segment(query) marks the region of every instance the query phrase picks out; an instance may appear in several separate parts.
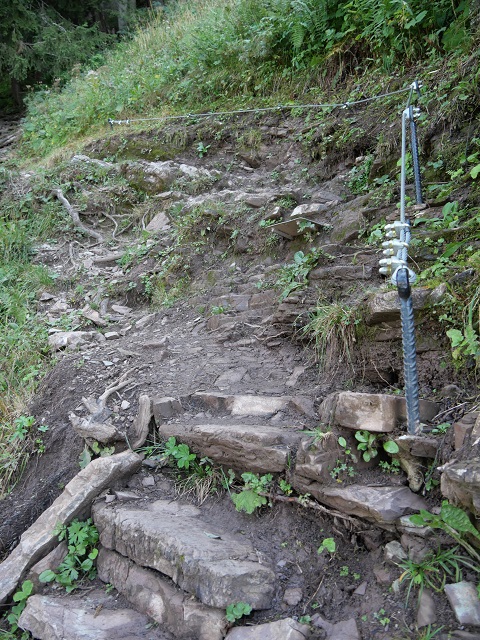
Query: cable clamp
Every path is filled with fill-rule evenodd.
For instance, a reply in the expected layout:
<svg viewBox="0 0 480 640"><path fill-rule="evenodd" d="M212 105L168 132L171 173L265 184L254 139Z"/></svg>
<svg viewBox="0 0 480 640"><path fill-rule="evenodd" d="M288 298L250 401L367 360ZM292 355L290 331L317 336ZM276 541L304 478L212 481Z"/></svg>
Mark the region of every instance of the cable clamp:
<svg viewBox="0 0 480 640"><path fill-rule="evenodd" d="M408 243L404 241L402 241L398 239L391 239L393 240L389 240L382 242L382 246L386 249L392 249L399 250L404 248L408 248Z"/></svg>
<svg viewBox="0 0 480 640"><path fill-rule="evenodd" d="M406 268L406 262L398 257L392 257L383 259L379 260L380 267L379 272L383 275L391 275L396 269L401 268Z"/></svg>
<svg viewBox="0 0 480 640"><path fill-rule="evenodd" d="M408 284L412 284L416 282L417 277L415 273L409 268L404 265L402 266L398 266L393 273L391 277L391 282L398 287L399 285L397 281L398 277L398 272L406 268L408 273Z"/></svg>
<svg viewBox="0 0 480 640"><path fill-rule="evenodd" d="M385 225L384 229L386 233L387 238L392 238L396 236L401 239L402 232L406 234L410 228L410 224L406 222L403 223L399 221L395 221L393 224L389 224Z"/></svg>

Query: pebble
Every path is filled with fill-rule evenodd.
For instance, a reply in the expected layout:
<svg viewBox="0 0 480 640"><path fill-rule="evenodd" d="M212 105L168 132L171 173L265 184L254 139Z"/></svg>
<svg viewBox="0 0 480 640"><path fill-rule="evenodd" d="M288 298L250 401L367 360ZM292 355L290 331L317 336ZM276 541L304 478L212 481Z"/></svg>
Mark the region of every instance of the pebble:
<svg viewBox="0 0 480 640"><path fill-rule="evenodd" d="M125 400L123 400L121 404L121 409L123 410L127 410L131 405L131 403L129 401Z"/></svg>

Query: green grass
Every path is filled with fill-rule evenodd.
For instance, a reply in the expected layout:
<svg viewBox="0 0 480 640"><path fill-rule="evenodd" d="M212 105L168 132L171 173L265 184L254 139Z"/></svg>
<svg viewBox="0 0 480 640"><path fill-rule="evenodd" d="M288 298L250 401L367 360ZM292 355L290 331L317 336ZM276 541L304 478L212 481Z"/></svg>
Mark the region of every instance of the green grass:
<svg viewBox="0 0 480 640"><path fill-rule="evenodd" d="M436 62L445 52L468 52L472 45L468 5L450 0L376 3L372 0L343 0L333 6L313 0L198 0L170 4L152 15L149 27L140 31L131 41L121 43L107 56L104 67L72 79L60 92L50 88L31 95L24 127L27 153L44 155L77 137L103 130L109 118L157 115L232 106L273 104L279 99L292 103L292 95L302 96L312 102L328 93L331 99L336 86L351 86L353 92L346 98L364 97L369 82L363 74L370 68L380 68L401 75L424 55ZM346 82L348 76L357 80L363 76L361 84Z"/></svg>

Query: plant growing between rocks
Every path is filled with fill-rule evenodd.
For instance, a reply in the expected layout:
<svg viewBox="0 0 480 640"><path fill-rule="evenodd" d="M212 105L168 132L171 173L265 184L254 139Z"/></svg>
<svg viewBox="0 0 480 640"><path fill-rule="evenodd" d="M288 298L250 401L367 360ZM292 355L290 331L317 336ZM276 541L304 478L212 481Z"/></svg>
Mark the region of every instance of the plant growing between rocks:
<svg viewBox="0 0 480 640"><path fill-rule="evenodd" d="M76 519L68 526L63 525L54 530L60 541L66 540L68 552L56 571L48 569L40 574L39 581L46 583L55 582L66 588L67 594L78 588L80 582L85 579L92 580L96 575L95 560L98 554L97 546L99 534L90 517L89 519L83 522Z"/></svg>
<svg viewBox="0 0 480 640"><path fill-rule="evenodd" d="M242 602L238 602L230 604L226 608L226 618L228 622L233 623L245 616L247 616L252 612L252 607L248 603Z"/></svg>

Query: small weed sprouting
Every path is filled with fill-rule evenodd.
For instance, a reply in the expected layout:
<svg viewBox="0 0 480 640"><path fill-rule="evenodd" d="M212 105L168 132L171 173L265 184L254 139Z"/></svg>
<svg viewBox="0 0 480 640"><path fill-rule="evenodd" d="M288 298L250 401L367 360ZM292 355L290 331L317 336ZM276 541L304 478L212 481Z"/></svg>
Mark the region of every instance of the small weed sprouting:
<svg viewBox="0 0 480 640"><path fill-rule="evenodd" d="M350 571L349 572L349 567L346 565L345 565L340 568L339 574L341 577L345 577L349 575Z"/></svg>
<svg viewBox="0 0 480 640"><path fill-rule="evenodd" d="M391 621L387 614L386 613L385 609L382 608L377 612L373 614L373 617L383 626L385 630L387 629Z"/></svg>
<svg viewBox="0 0 480 640"><path fill-rule="evenodd" d="M341 436L338 439L338 444L343 451L343 459L337 459L335 467L331 470L330 475L336 482L341 483L342 481L342 477L346 476L350 478L355 477L355 470L353 464L357 464L358 460L356 456L349 447L345 438Z"/></svg>
<svg viewBox="0 0 480 640"><path fill-rule="evenodd" d="M95 560L98 554L97 546L99 534L90 517L89 519L83 522L74 519L69 526L61 525L55 531L59 541L66 540L68 548L68 552L56 572L49 569L40 574L39 580L44 583L55 582L64 587L68 593L77 588L81 580L86 579L92 580L96 575Z"/></svg>
<svg viewBox="0 0 480 640"><path fill-rule="evenodd" d="M236 511L244 511L250 515L258 508L267 504L267 499L265 494L267 494L273 478L272 474L266 474L261 476L248 472L241 475L245 483L241 492L230 494L235 505Z"/></svg>
<svg viewBox="0 0 480 640"><path fill-rule="evenodd" d="M247 603L243 602L236 602L238 603L233 603L227 606L226 611L226 618L229 623L234 623L241 618L250 614L252 610L252 606Z"/></svg>
<svg viewBox="0 0 480 640"><path fill-rule="evenodd" d="M336 543L334 539L335 538L325 538L317 550L317 554L320 555L325 551L326 551L332 555L336 552Z"/></svg>
<svg viewBox="0 0 480 640"><path fill-rule="evenodd" d="M14 593L13 600L16 604L12 606L12 607L6 618L11 627L10 630L13 635L18 631L18 621L21 614L26 606L28 598L32 595L34 587L33 583L29 580L27 580L22 583L20 590Z"/></svg>
<svg viewBox="0 0 480 640"><path fill-rule="evenodd" d="M445 435L448 431L451 426L452 423L448 422L444 422L444 423L439 424L432 429L431 433L434 435Z"/></svg>
<svg viewBox="0 0 480 640"><path fill-rule="evenodd" d="M177 443L176 438L172 436L161 447L163 454L163 459L170 463L181 472L176 481L176 487L179 494L184 495L193 494L196 498L199 504L202 504L210 494L217 492L220 486L224 486L227 482L227 489L232 481L231 475L229 480L223 471L214 468L212 462L208 457L198 458L197 454L191 452L188 444Z"/></svg>
<svg viewBox="0 0 480 640"><path fill-rule="evenodd" d="M304 434L313 437L312 445L314 445L318 442L321 442L331 431L331 427L328 425L321 424L316 428L309 430L305 430Z"/></svg>
<svg viewBox="0 0 480 640"><path fill-rule="evenodd" d="M208 152L209 148L210 150L211 145L206 145L201 141L200 140L197 144L196 148L197 154L199 158L203 158Z"/></svg>
<svg viewBox="0 0 480 640"><path fill-rule="evenodd" d="M420 562L415 562L409 559L400 562L399 565L404 570L397 582L399 586L404 580L408 582L406 598L407 605L412 588L415 587L419 589L419 599L425 587L430 588L439 593L442 592L448 579L456 583L462 580L462 567L470 569L477 573L480 572L480 566L472 562L469 557L457 554L460 547L456 546L450 549L446 550L439 549L435 552L431 552L424 557Z"/></svg>
<svg viewBox="0 0 480 640"><path fill-rule="evenodd" d="M392 462L385 461L381 461L378 463L380 468L386 473L395 475L399 474L401 469L400 465L400 461L397 459L392 459Z"/></svg>
<svg viewBox="0 0 480 640"><path fill-rule="evenodd" d="M363 452L362 455L363 459L367 462L377 456L379 443L377 434L364 430L360 430L355 433L355 437L358 442L357 449ZM392 455L399 453L399 446L393 441L389 440L382 443L383 450Z"/></svg>

